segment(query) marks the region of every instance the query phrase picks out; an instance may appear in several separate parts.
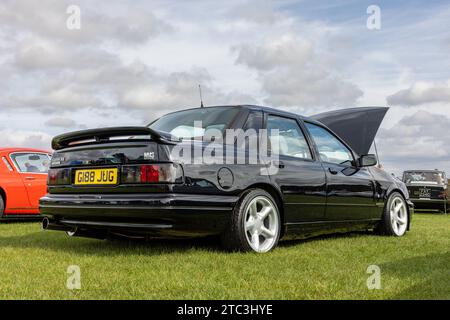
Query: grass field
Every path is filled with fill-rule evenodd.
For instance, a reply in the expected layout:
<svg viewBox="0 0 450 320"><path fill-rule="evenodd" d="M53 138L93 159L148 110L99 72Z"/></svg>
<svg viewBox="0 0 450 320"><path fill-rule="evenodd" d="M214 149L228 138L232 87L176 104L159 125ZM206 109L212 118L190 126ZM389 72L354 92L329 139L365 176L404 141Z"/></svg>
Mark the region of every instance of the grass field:
<svg viewBox="0 0 450 320"><path fill-rule="evenodd" d="M189 241L115 242L66 237L63 233L51 231L41 231L39 223L0 223L0 299L429 299L450 299L450 216L423 214L417 214L414 218L412 229L404 238L397 238L377 236L368 233L357 233L316 238L304 241L284 242L275 251L264 255L221 252L218 244L203 240ZM81 269L81 290L68 290L66 286L68 265L78 265ZM370 275L366 272L368 265L378 265L381 269L381 290L368 290L366 282Z"/></svg>

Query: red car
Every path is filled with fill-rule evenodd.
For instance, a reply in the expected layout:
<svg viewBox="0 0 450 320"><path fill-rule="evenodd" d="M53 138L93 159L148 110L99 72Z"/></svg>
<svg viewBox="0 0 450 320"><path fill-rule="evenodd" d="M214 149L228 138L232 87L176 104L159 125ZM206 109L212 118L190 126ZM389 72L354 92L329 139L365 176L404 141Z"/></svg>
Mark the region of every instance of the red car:
<svg viewBox="0 0 450 320"><path fill-rule="evenodd" d="M0 219L11 218L16 218L35 217L39 216L39 199L46 194L46 189L47 173L50 162L51 156L49 152L43 150L23 148L0 148Z"/></svg>

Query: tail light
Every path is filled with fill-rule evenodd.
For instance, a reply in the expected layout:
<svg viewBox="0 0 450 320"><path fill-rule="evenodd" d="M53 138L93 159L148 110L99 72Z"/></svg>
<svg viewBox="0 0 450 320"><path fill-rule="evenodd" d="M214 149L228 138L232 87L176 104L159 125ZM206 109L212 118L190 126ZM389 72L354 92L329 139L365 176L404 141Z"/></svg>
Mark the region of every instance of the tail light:
<svg viewBox="0 0 450 320"><path fill-rule="evenodd" d="M47 184L50 185L64 185L69 184L71 183L70 174L70 170L68 169L49 169L48 173Z"/></svg>
<svg viewBox="0 0 450 320"><path fill-rule="evenodd" d="M181 167L179 165L170 163L172 164L137 165L123 166L122 168L121 183L126 184L136 184L141 183L145 184L150 183L181 183L183 176Z"/></svg>
<svg viewBox="0 0 450 320"><path fill-rule="evenodd" d="M159 182L159 166L157 165L142 165L140 168L140 182L143 183L152 183Z"/></svg>

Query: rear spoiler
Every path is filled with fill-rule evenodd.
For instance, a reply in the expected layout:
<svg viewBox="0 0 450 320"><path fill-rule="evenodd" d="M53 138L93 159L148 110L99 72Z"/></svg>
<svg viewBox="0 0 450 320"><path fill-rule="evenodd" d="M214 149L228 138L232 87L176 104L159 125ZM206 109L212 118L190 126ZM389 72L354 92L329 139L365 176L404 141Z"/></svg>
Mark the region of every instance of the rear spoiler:
<svg viewBox="0 0 450 320"><path fill-rule="evenodd" d="M148 127L139 127L114 127L95 129L84 130L62 134L53 138L52 143L52 147L54 150L58 150L66 148L76 144L102 142L109 141L111 137L132 136L150 135L152 139L168 143L174 143L180 141L171 135L156 131Z"/></svg>

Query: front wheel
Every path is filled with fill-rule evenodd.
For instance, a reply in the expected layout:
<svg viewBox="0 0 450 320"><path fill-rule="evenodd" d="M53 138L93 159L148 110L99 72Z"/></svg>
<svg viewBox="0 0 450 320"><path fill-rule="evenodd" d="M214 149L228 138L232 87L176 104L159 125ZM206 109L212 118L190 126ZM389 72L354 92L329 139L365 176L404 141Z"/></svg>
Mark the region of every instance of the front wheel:
<svg viewBox="0 0 450 320"><path fill-rule="evenodd" d="M402 237L406 232L408 225L409 219L408 210L406 202L401 194L397 192L393 192L389 197L387 202L385 208L382 221L378 229L379 233L386 235Z"/></svg>
<svg viewBox="0 0 450 320"><path fill-rule="evenodd" d="M262 253L272 250L277 244L280 236L281 224L280 216L278 207L275 201L271 195L265 191L260 189L252 189L245 192L241 197L232 214L227 230L222 235L222 242L225 247L232 251L252 251Z"/></svg>

